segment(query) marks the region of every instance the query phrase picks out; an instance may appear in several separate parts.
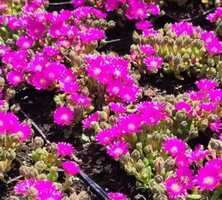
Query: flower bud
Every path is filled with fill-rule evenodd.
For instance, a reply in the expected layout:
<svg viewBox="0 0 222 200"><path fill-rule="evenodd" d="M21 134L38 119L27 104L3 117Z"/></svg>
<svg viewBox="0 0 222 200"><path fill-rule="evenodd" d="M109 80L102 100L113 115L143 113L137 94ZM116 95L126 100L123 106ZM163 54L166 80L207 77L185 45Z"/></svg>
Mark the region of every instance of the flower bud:
<svg viewBox="0 0 222 200"><path fill-rule="evenodd" d="M47 165L43 162L45 161L37 161L35 164L35 168L40 172L44 171L47 167Z"/></svg>
<svg viewBox="0 0 222 200"><path fill-rule="evenodd" d="M136 149L132 151L134 152L131 153L131 157L136 161L140 159L141 157L141 153Z"/></svg>
<svg viewBox="0 0 222 200"><path fill-rule="evenodd" d="M140 158L135 165L135 166L138 172L139 171L141 171L144 167L145 169L145 166L142 160Z"/></svg>
<svg viewBox="0 0 222 200"><path fill-rule="evenodd" d="M33 141L34 148L39 148L43 146L44 144L44 140L40 137L35 137Z"/></svg>

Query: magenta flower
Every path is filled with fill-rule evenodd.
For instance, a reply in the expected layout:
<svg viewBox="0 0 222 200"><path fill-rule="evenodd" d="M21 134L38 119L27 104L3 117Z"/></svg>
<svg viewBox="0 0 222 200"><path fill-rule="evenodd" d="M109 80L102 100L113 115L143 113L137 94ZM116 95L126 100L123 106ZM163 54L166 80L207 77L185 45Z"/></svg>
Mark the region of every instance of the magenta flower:
<svg viewBox="0 0 222 200"><path fill-rule="evenodd" d="M151 4L148 4L148 8L147 8L149 13L152 15L156 16L160 15L160 10L159 6L153 3L149 3Z"/></svg>
<svg viewBox="0 0 222 200"><path fill-rule="evenodd" d="M208 165L203 167L199 170L195 181L197 185L202 191L204 190L208 190L212 191L217 187L220 182L220 180L218 174L216 170L214 170L213 165L208 164Z"/></svg>
<svg viewBox="0 0 222 200"><path fill-rule="evenodd" d="M85 0L72 0L72 3L74 7L77 7L84 6L85 2Z"/></svg>
<svg viewBox="0 0 222 200"><path fill-rule="evenodd" d="M219 8L215 8L217 9L213 12L215 13L210 13L207 17L207 19L211 22L216 22L221 19L222 19L222 7L217 7Z"/></svg>
<svg viewBox="0 0 222 200"><path fill-rule="evenodd" d="M60 106L59 108L58 106L54 112L53 117L54 115L54 121L56 124L64 126L65 125L71 125L72 122L74 117L74 112L68 107L64 106Z"/></svg>
<svg viewBox="0 0 222 200"><path fill-rule="evenodd" d="M193 174L191 168L190 170L189 166L185 166L187 167L181 167L177 168L176 173L177 176L179 180L183 183L185 188L187 189L191 189L193 186L192 182L193 178Z"/></svg>
<svg viewBox="0 0 222 200"><path fill-rule="evenodd" d="M169 138L164 141L163 146L164 151L171 155L171 156L176 157L180 154L186 153L185 152L186 148L186 144L182 140L175 138Z"/></svg>
<svg viewBox="0 0 222 200"><path fill-rule="evenodd" d="M104 30L98 28L94 28L90 27L91 28L84 28L84 30L80 32L79 31L79 36L82 42L85 44L91 43L96 41L101 40L105 38L105 34Z"/></svg>
<svg viewBox="0 0 222 200"><path fill-rule="evenodd" d="M126 112L126 107L122 104L120 103L116 103L112 102L108 104L110 105L109 106L110 110L116 113L122 113Z"/></svg>
<svg viewBox="0 0 222 200"><path fill-rule="evenodd" d="M56 152L57 156L61 156L63 157L67 156L71 157L72 155L75 151L74 146L73 148L72 144L63 142L59 142L56 146Z"/></svg>
<svg viewBox="0 0 222 200"><path fill-rule="evenodd" d="M208 91L215 89L217 86L218 88L218 83L216 81L212 80L204 79L202 79L196 82L196 86L197 86L199 90Z"/></svg>
<svg viewBox="0 0 222 200"><path fill-rule="evenodd" d="M129 73L129 62L126 60L120 57L111 55L90 55L85 57L86 65L86 70L89 76L94 79L99 83L104 85L110 97L114 97L123 101L124 102L134 102L137 98L140 92L140 90L138 86L135 82L131 75Z"/></svg>
<svg viewBox="0 0 222 200"><path fill-rule="evenodd" d="M209 124L209 128L214 132L219 133L221 133L222 128L222 124L221 120L217 119L219 120L216 120L212 122Z"/></svg>
<svg viewBox="0 0 222 200"><path fill-rule="evenodd" d="M195 29L192 24L193 23L183 22L179 22L174 24L171 26L173 33L174 31L177 36L184 35L192 36L194 33Z"/></svg>
<svg viewBox="0 0 222 200"><path fill-rule="evenodd" d="M96 112L94 113L89 115L86 119L82 120L83 127L84 129L88 129L91 128L92 124L95 122L99 121L100 120L100 116L98 112Z"/></svg>
<svg viewBox="0 0 222 200"><path fill-rule="evenodd" d="M177 155L175 160L176 162L176 166L179 168L188 168L190 164L190 162L189 158L186 154L182 153Z"/></svg>
<svg viewBox="0 0 222 200"><path fill-rule="evenodd" d="M63 196L62 192L59 191L54 184L54 183L48 180L29 179L25 179L27 180L19 181L14 188L15 194L23 197L24 198L31 198L33 194L33 189L35 190L34 195L35 199L42 200L50 199L57 200L62 200L62 196Z"/></svg>
<svg viewBox="0 0 222 200"><path fill-rule="evenodd" d="M164 183L168 196L173 199L178 199L176 198L183 197L186 193L186 188L183 182L177 178L173 177L168 177L170 178L166 179L165 183Z"/></svg>
<svg viewBox="0 0 222 200"><path fill-rule="evenodd" d="M105 3L105 7L107 11L111 11L115 10L123 4L126 3L126 0L106 0Z"/></svg>
<svg viewBox="0 0 222 200"><path fill-rule="evenodd" d="M8 122L8 118L7 120L8 116L7 113L0 112L0 135L3 134L5 134L8 129L9 125Z"/></svg>
<svg viewBox="0 0 222 200"><path fill-rule="evenodd" d="M90 16L95 17L99 19L105 19L107 16L107 14L98 9L95 8L90 6L82 6L78 8L73 11L73 16L74 16L79 20L83 20L89 17Z"/></svg>
<svg viewBox="0 0 222 200"><path fill-rule="evenodd" d="M117 132L117 129L116 128L112 128L110 129L106 129L99 132L96 136L96 140L99 144L103 145L107 145L110 144L117 135L117 133L120 133L120 131Z"/></svg>
<svg viewBox="0 0 222 200"><path fill-rule="evenodd" d="M21 35L23 36L20 36L18 40L17 39L16 44L19 48L24 49L28 49L32 47L34 43L34 41L29 37L25 35Z"/></svg>
<svg viewBox="0 0 222 200"><path fill-rule="evenodd" d="M117 193L109 192L108 195L109 200L128 200L127 196L126 195L121 193Z"/></svg>
<svg viewBox="0 0 222 200"><path fill-rule="evenodd" d="M151 57L146 57L144 60L144 64L145 64L148 71L151 72L157 72L159 68L160 70L163 63L163 59L161 57L149 56Z"/></svg>
<svg viewBox="0 0 222 200"><path fill-rule="evenodd" d="M126 17L131 20L135 19L136 20L144 20L148 15L148 7L146 3L141 0L129 0L128 3L129 6L128 7L125 13Z"/></svg>
<svg viewBox="0 0 222 200"><path fill-rule="evenodd" d="M157 52L155 50L151 45L147 44L145 45L140 46L140 50L143 51L141 52L147 56L151 56L155 54Z"/></svg>
<svg viewBox="0 0 222 200"><path fill-rule="evenodd" d="M208 150L204 150L202 145L197 145L193 151L189 154L189 158L191 162L198 162L203 160L209 155L209 151Z"/></svg>
<svg viewBox="0 0 222 200"><path fill-rule="evenodd" d="M35 40L41 39L44 35L45 34L47 29L46 28L46 24L45 26L44 21L42 21L36 17L34 17L30 15L27 19L26 29L27 33L29 36L30 37Z"/></svg>
<svg viewBox="0 0 222 200"><path fill-rule="evenodd" d="M50 86L52 82L45 77L43 72L39 72L35 73L31 74L31 75L28 80L28 82L38 90L46 89Z"/></svg>
<svg viewBox="0 0 222 200"><path fill-rule="evenodd" d="M144 31L148 29L153 27L152 23L150 21L144 20L145 21L140 21L136 23L136 28L139 30Z"/></svg>
<svg viewBox="0 0 222 200"><path fill-rule="evenodd" d="M127 143L123 141L118 141L116 142L115 142L106 147L107 149L107 153L113 158L117 160L118 160L124 155L128 153L128 143Z"/></svg>
<svg viewBox="0 0 222 200"><path fill-rule="evenodd" d="M30 126L27 124L23 123L21 124L15 128L16 133L15 131L15 133L18 134L19 138L20 141L24 141L28 140L31 136L32 134L32 130Z"/></svg>
<svg viewBox="0 0 222 200"><path fill-rule="evenodd" d="M208 102L210 103L202 103L200 104L200 108L202 111L209 112L214 112L217 108L217 104L213 102Z"/></svg>
<svg viewBox="0 0 222 200"><path fill-rule="evenodd" d="M175 107L177 111L184 110L187 114L190 113L191 109L191 105L188 103L184 101L179 101L181 102L177 102L175 106Z"/></svg>
<svg viewBox="0 0 222 200"><path fill-rule="evenodd" d="M65 173L68 175L73 176L79 173L80 171L79 165L75 162L73 161L64 161L62 164L62 168L63 168Z"/></svg>
<svg viewBox="0 0 222 200"><path fill-rule="evenodd" d="M9 72L8 72L6 76L7 80L9 83L10 84L14 86L17 86L24 81L23 75L24 77L23 73L16 71L11 71Z"/></svg>

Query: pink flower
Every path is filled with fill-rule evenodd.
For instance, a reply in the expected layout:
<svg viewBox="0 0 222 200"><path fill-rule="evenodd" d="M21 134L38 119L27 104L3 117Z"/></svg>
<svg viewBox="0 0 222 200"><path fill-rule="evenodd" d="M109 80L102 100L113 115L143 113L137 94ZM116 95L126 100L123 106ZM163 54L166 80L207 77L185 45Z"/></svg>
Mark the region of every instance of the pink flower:
<svg viewBox="0 0 222 200"><path fill-rule="evenodd" d="M128 200L127 196L126 195L121 193L117 193L109 192L108 195L109 200Z"/></svg>
<svg viewBox="0 0 222 200"><path fill-rule="evenodd" d="M176 162L176 166L179 168L188 168L190 164L190 162L189 158L185 153L184 155L184 151L183 153L177 155L175 160Z"/></svg>
<svg viewBox="0 0 222 200"><path fill-rule="evenodd" d="M181 102L177 102L175 106L175 107L177 111L184 110L187 114L190 113L191 109L191 105L188 103L184 101L179 101Z"/></svg>
<svg viewBox="0 0 222 200"><path fill-rule="evenodd" d="M30 78L29 76L28 82L38 90L45 89L46 89L50 86L52 82L45 77L43 72L39 72L31 74Z"/></svg>
<svg viewBox="0 0 222 200"><path fill-rule="evenodd" d="M183 182L177 178L173 177L168 177L170 178L166 179L165 183L164 183L168 196L173 199L178 199L176 198L183 197L186 193L186 187L185 187Z"/></svg>
<svg viewBox="0 0 222 200"><path fill-rule="evenodd" d="M157 52L155 50L151 45L147 44L145 45L140 46L140 49L142 52L143 53L147 56L151 56L155 54Z"/></svg>
<svg viewBox="0 0 222 200"><path fill-rule="evenodd" d="M186 148L186 144L182 140L175 138L169 138L165 140L163 144L163 148L165 152L169 153L171 156L176 157L180 154L186 153L185 152Z"/></svg>
<svg viewBox="0 0 222 200"><path fill-rule="evenodd" d="M65 73L66 67L63 65L57 62L51 62L53 63L49 63L46 68L44 68L43 72L42 72L45 78L50 81L55 81L61 79L64 73Z"/></svg>
<svg viewBox="0 0 222 200"><path fill-rule="evenodd" d="M152 23L150 21L144 20L146 21L140 21L136 23L136 28L139 30L145 31L145 30L153 27Z"/></svg>
<svg viewBox="0 0 222 200"><path fill-rule="evenodd" d="M141 0L129 0L128 3L129 6L128 7L125 14L126 15L128 19L133 20L133 19L138 20L144 20L148 15L147 16L148 12L148 7L146 3Z"/></svg>
<svg viewBox="0 0 222 200"><path fill-rule="evenodd" d="M79 165L75 162L73 161L64 161L62 164L62 168L63 168L65 173L68 175L74 176L75 175L79 173L80 171Z"/></svg>
<svg viewBox="0 0 222 200"><path fill-rule="evenodd" d="M32 47L34 43L34 41L32 39L25 35L21 35L17 41L16 40L16 44L19 48L24 49L28 49Z"/></svg>
<svg viewBox="0 0 222 200"><path fill-rule="evenodd" d="M30 192L34 190L35 190L34 197L35 195L35 199L42 200L50 199L57 200L62 200L62 198L63 194L57 189L53 182L47 180L29 179L25 179L27 180L19 181L14 188L15 194L18 195L22 196L24 198L32 198L33 193Z"/></svg>
<svg viewBox="0 0 222 200"><path fill-rule="evenodd" d="M163 59L161 57L149 56L151 57L146 57L144 60L144 64L145 64L148 71L151 72L157 72L159 68L160 70L163 63Z"/></svg>
<svg viewBox="0 0 222 200"><path fill-rule="evenodd" d="M74 116L74 112L68 107L64 106L60 106L59 108L58 106L54 112L54 121L56 124L64 126L65 125L70 125L72 123Z"/></svg>
<svg viewBox="0 0 222 200"><path fill-rule="evenodd" d="M193 23L183 22L180 22L173 24L172 27L171 26L173 33L174 31L177 36L184 35L192 36L193 35L195 30L192 24Z"/></svg>
<svg viewBox="0 0 222 200"><path fill-rule="evenodd" d="M23 123L21 124L15 128L16 133L15 131L15 133L18 134L19 138L20 141L24 141L28 140L31 136L32 134L32 130L30 126L27 124Z"/></svg>
<svg viewBox="0 0 222 200"><path fill-rule="evenodd" d="M73 154L75 150L73 146L71 145L73 144L63 142L59 142L56 146L56 152L57 156L63 156L61 157L69 156L69 157L73 155L71 154Z"/></svg>
<svg viewBox="0 0 222 200"><path fill-rule="evenodd" d="M74 16L79 20L84 20L84 19L89 17L90 16L95 17L99 19L105 19L107 16L107 14L98 9L95 8L90 6L82 6L78 8L73 11L73 16Z"/></svg>
<svg viewBox="0 0 222 200"><path fill-rule="evenodd" d="M105 3L105 7L107 11L111 11L115 10L123 4L126 3L126 0L106 0Z"/></svg>
<svg viewBox="0 0 222 200"><path fill-rule="evenodd" d="M7 129L8 131L8 127L9 123L8 125L7 113L0 112L0 135L5 134L6 134Z"/></svg>
<svg viewBox="0 0 222 200"><path fill-rule="evenodd" d="M212 22L215 22L221 19L222 19L222 7L218 7L214 12L215 13L210 13L207 17L208 20Z"/></svg>
<svg viewBox="0 0 222 200"><path fill-rule="evenodd" d="M91 28L87 28L80 32L79 31L79 36L82 42L86 44L91 43L96 41L101 40L105 38L105 34L104 30L98 28L94 28L90 27Z"/></svg>
<svg viewBox="0 0 222 200"><path fill-rule="evenodd" d="M148 12L153 15L156 16L160 15L160 10L159 6L153 3L149 3L151 4L148 4Z"/></svg>
<svg viewBox="0 0 222 200"><path fill-rule="evenodd" d="M37 40L42 38L46 32L47 31L46 26L44 23L44 21L42 21L36 17L34 17L30 15L27 19L26 29L27 33L32 39Z"/></svg>
<svg viewBox="0 0 222 200"><path fill-rule="evenodd" d="M110 110L116 113L122 113L126 112L126 107L122 104L120 103L116 103L113 102L109 103Z"/></svg>
<svg viewBox="0 0 222 200"><path fill-rule="evenodd" d="M219 120L216 120L212 122L209 124L209 128L214 132L219 133L221 133L222 128L222 124L221 120L217 119Z"/></svg>
<svg viewBox="0 0 222 200"><path fill-rule="evenodd" d="M74 7L77 7L84 6L85 2L85 0L72 0L72 3Z"/></svg>
<svg viewBox="0 0 222 200"><path fill-rule="evenodd" d="M196 86L197 86L199 90L209 91L215 89L217 86L218 88L218 83L216 81L212 80L204 79L202 79L196 82Z"/></svg>
<svg viewBox="0 0 222 200"><path fill-rule="evenodd" d="M176 174L179 180L183 183L185 188L187 189L191 189L193 186L192 182L193 178L192 170L188 167L190 166L185 166L187 167L180 167L176 170Z"/></svg>
<svg viewBox="0 0 222 200"><path fill-rule="evenodd" d="M208 102L210 103L202 103L200 104L200 108L202 111L209 112L214 112L217 108L217 104L212 102Z"/></svg>
<svg viewBox="0 0 222 200"><path fill-rule="evenodd" d="M11 71L9 72L8 72L6 76L7 80L9 83L10 84L14 86L16 86L23 82L24 81L23 74L23 73L16 71Z"/></svg>
<svg viewBox="0 0 222 200"><path fill-rule="evenodd" d="M113 158L117 160L118 160L124 155L128 153L128 143L127 143L123 141L118 141L111 144L112 145L107 146L107 153Z"/></svg>
<svg viewBox="0 0 222 200"><path fill-rule="evenodd" d="M208 190L213 191L218 185L220 181L217 171L214 170L213 166L211 167L212 166L208 164L208 165L203 167L199 170L195 181L197 185L200 189L201 191L206 190Z"/></svg>
<svg viewBox="0 0 222 200"><path fill-rule="evenodd" d="M114 128L110 128L112 129L106 129L99 132L96 136L96 140L99 144L103 145L107 145L111 143L112 141L116 136L116 131L115 133L116 129Z"/></svg>
<svg viewBox="0 0 222 200"><path fill-rule="evenodd" d="M94 113L89 115L86 119L82 120L83 127L84 129L88 129L91 128L92 124L95 122L99 121L100 120L100 116L98 112L96 112Z"/></svg>
<svg viewBox="0 0 222 200"><path fill-rule="evenodd" d="M198 162L203 160L209 155L209 151L208 150L204 150L202 145L197 145L194 150L190 153L189 158L191 162Z"/></svg>

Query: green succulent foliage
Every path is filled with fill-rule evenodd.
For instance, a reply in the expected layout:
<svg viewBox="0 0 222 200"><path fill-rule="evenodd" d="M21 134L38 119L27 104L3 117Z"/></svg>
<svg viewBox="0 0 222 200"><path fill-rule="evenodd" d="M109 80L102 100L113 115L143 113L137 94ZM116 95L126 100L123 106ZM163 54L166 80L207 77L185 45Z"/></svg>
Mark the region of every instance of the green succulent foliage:
<svg viewBox="0 0 222 200"><path fill-rule="evenodd" d="M163 66L163 72L167 74L172 74L179 79L183 79L183 72L190 76L194 76L198 78L204 77L213 78L217 77L221 82L222 78L222 55L210 55L207 51L205 47L204 42L202 41L197 33L192 36L188 36L184 35L178 36L171 31L170 24L166 24L164 28L160 30L158 34L150 37L144 37L136 35L135 40L141 44L148 44L152 45L157 52L158 55L162 57L164 61Z"/></svg>

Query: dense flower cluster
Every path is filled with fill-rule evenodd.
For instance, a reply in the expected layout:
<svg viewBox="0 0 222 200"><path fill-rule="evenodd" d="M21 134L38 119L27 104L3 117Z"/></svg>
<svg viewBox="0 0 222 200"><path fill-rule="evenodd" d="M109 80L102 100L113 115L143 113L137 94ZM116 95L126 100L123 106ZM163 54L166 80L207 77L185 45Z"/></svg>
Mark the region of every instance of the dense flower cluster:
<svg viewBox="0 0 222 200"><path fill-rule="evenodd" d="M111 12L109 11L114 11L118 9L122 9L124 13L125 16L130 20L144 20L151 15L156 16L160 14L160 9L158 5L153 3L152 1L147 2L142 0L107 0L96 3L97 2L93 0L94 4L101 8L104 7L106 11Z"/></svg>
<svg viewBox="0 0 222 200"><path fill-rule="evenodd" d="M208 157L209 151L205 150L199 146L194 150L190 150L186 149L186 144L182 141L175 138L168 138L163 145L165 151L175 158L176 172L175 174L167 178L165 182L165 186L168 194L171 199L176 199L188 195L188 190L194 188L198 189L200 193L204 191L212 191L220 185L221 179L220 175L222 170L221 165L221 158L216 158L212 159L206 162L204 166L199 166L202 161ZM192 170L192 166L196 165L199 169ZM176 154L177 151L181 151L180 152Z"/></svg>
<svg viewBox="0 0 222 200"><path fill-rule="evenodd" d="M26 123L21 123L18 118L17 116L12 113L8 112L7 113L1 112L0 113L0 136L18 136L19 141L22 142L27 140L31 137L32 133L31 127Z"/></svg>
<svg viewBox="0 0 222 200"><path fill-rule="evenodd" d="M141 35L135 34L135 40L142 41L142 44L138 45L132 45L131 56L131 60L133 64L137 66L141 72L144 65L147 67L148 71L157 72L161 69L165 73L173 73L179 80L184 78L180 75L185 72L189 75L194 75L198 77L203 76L213 77L217 76L220 81L221 74L220 69L221 65L221 61L222 43L219 39L214 32L210 31L210 32L202 30L200 27L194 27L191 23L185 22L180 22L172 24L168 24L161 30L153 34L149 34L144 37L144 33Z"/></svg>
<svg viewBox="0 0 222 200"><path fill-rule="evenodd" d="M126 115L125 114L120 116L117 120L117 121L111 128L105 129L99 132L96 137L97 141L101 144L106 146L108 154L114 158L116 159L120 159L124 154L128 153L128 146L125 141L121 141L121 140L128 135L131 135L137 132L140 132L144 126L153 126L157 125L163 120L167 118L163 105L155 102L144 102L137 105L137 111L134 113Z"/></svg>
<svg viewBox="0 0 222 200"><path fill-rule="evenodd" d="M89 55L85 58L87 74L94 79L99 83L104 85L111 99L113 97L119 99L124 102L135 102L139 94L139 86L136 84L129 71L129 62L126 60L120 57L111 55Z"/></svg>
<svg viewBox="0 0 222 200"><path fill-rule="evenodd" d="M21 181L17 183L14 189L15 193L20 196L27 198L32 198L42 200L48 199L61 200L63 195L62 196L62 192L59 191L54 184L54 183L48 180L26 179L28 180Z"/></svg>
<svg viewBox="0 0 222 200"><path fill-rule="evenodd" d="M222 36L222 7L218 7L214 12L215 13L210 13L207 17L208 20L213 23L216 23L217 28L216 29L216 33L217 31L218 35Z"/></svg>

